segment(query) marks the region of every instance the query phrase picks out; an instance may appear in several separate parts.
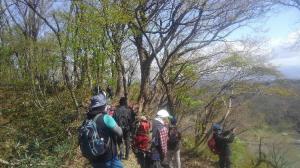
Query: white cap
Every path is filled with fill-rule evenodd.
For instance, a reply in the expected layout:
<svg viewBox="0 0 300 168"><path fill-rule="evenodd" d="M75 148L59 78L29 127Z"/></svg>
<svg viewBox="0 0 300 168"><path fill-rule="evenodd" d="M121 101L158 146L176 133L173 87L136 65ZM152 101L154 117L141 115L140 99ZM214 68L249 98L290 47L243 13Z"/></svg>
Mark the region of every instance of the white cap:
<svg viewBox="0 0 300 168"><path fill-rule="evenodd" d="M140 119L146 121L148 119L144 116L140 116Z"/></svg>
<svg viewBox="0 0 300 168"><path fill-rule="evenodd" d="M157 113L157 116L162 118L166 118L171 116L170 115L169 112L163 109L161 111L160 109Z"/></svg>

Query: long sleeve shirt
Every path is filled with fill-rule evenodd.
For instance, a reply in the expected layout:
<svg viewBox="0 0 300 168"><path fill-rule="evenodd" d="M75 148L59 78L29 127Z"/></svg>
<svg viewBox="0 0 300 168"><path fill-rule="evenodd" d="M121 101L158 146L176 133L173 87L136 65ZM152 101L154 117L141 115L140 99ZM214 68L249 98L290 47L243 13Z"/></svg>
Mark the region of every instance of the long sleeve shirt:
<svg viewBox="0 0 300 168"><path fill-rule="evenodd" d="M161 149L164 156L166 156L167 152L168 148L167 150L168 135L168 129L165 127L163 127L163 128L159 130L160 144Z"/></svg>
<svg viewBox="0 0 300 168"><path fill-rule="evenodd" d="M168 140L168 129L161 118L156 118L153 120L152 127L153 125L152 132L152 146L155 148L152 148L152 159L155 160L160 160L166 157L167 152L168 148L167 144Z"/></svg>

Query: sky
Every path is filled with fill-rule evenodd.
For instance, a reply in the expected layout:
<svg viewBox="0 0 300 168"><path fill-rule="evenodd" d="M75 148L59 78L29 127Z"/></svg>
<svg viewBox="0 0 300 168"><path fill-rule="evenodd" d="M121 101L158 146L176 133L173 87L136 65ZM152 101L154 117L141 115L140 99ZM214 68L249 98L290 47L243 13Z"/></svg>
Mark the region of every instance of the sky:
<svg viewBox="0 0 300 168"><path fill-rule="evenodd" d="M293 79L300 79L300 14L300 10L280 6L278 6L271 11L272 12L267 13L265 17L257 19L246 26L232 33L228 38L232 40L249 37L250 38L260 39L264 41L263 46L268 52L269 58L269 62L280 70L286 78ZM297 46L298 41L299 45Z"/></svg>

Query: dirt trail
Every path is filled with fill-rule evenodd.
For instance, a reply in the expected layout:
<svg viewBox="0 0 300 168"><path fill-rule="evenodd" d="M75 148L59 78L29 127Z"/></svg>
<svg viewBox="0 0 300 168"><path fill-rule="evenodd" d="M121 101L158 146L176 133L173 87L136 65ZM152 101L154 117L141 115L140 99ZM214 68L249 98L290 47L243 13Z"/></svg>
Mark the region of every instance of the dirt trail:
<svg viewBox="0 0 300 168"><path fill-rule="evenodd" d="M64 168L87 168L91 167L89 163L85 158L81 156L81 153L79 148L77 148L76 153L76 157L75 155L74 160L68 161L61 167ZM133 153L131 153L128 160L124 160L122 161L124 168L139 168L139 166L135 157Z"/></svg>
<svg viewBox="0 0 300 168"><path fill-rule="evenodd" d="M182 168L215 168L214 163L210 160L208 158L206 159L201 158L189 155L190 154L182 153ZM65 168L86 168L91 167L86 159L81 156L80 150L81 149L77 148L76 155L72 161L67 161L64 166L61 167ZM133 153L131 153L129 158L128 160L124 160L122 161L124 168L140 168L135 157Z"/></svg>

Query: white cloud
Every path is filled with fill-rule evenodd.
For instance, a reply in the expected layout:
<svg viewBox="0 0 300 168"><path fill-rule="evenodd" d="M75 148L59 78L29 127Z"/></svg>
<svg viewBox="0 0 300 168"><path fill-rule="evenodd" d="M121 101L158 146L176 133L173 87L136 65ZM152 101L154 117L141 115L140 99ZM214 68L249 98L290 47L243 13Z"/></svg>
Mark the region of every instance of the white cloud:
<svg viewBox="0 0 300 168"><path fill-rule="evenodd" d="M273 65L281 67L286 66L299 66L300 68L300 57L294 56L296 57L281 58L277 58L270 61Z"/></svg>
<svg viewBox="0 0 300 168"><path fill-rule="evenodd" d="M300 37L300 30L293 32L288 35L286 42L287 45L293 45L299 41Z"/></svg>
<svg viewBox="0 0 300 168"><path fill-rule="evenodd" d="M289 33L286 37L282 38L271 38L269 41L269 45L271 48L282 47L288 47L292 46L297 42L299 41L300 37L300 28L299 30Z"/></svg>
<svg viewBox="0 0 300 168"><path fill-rule="evenodd" d="M290 33L284 38L274 38L269 40L270 54L271 58L270 63L276 66L287 76L291 76L292 69L300 68L300 46L296 44L300 43L300 29L298 30Z"/></svg>
<svg viewBox="0 0 300 168"><path fill-rule="evenodd" d="M300 50L300 47L296 45L300 40L300 28L299 30L289 33L286 37L282 38L271 38L268 43L270 44L266 45L269 47L271 51L273 56L276 57L282 57L282 55L277 55L279 54L277 53L282 51L291 53L294 52L294 53L297 52L297 54Z"/></svg>

